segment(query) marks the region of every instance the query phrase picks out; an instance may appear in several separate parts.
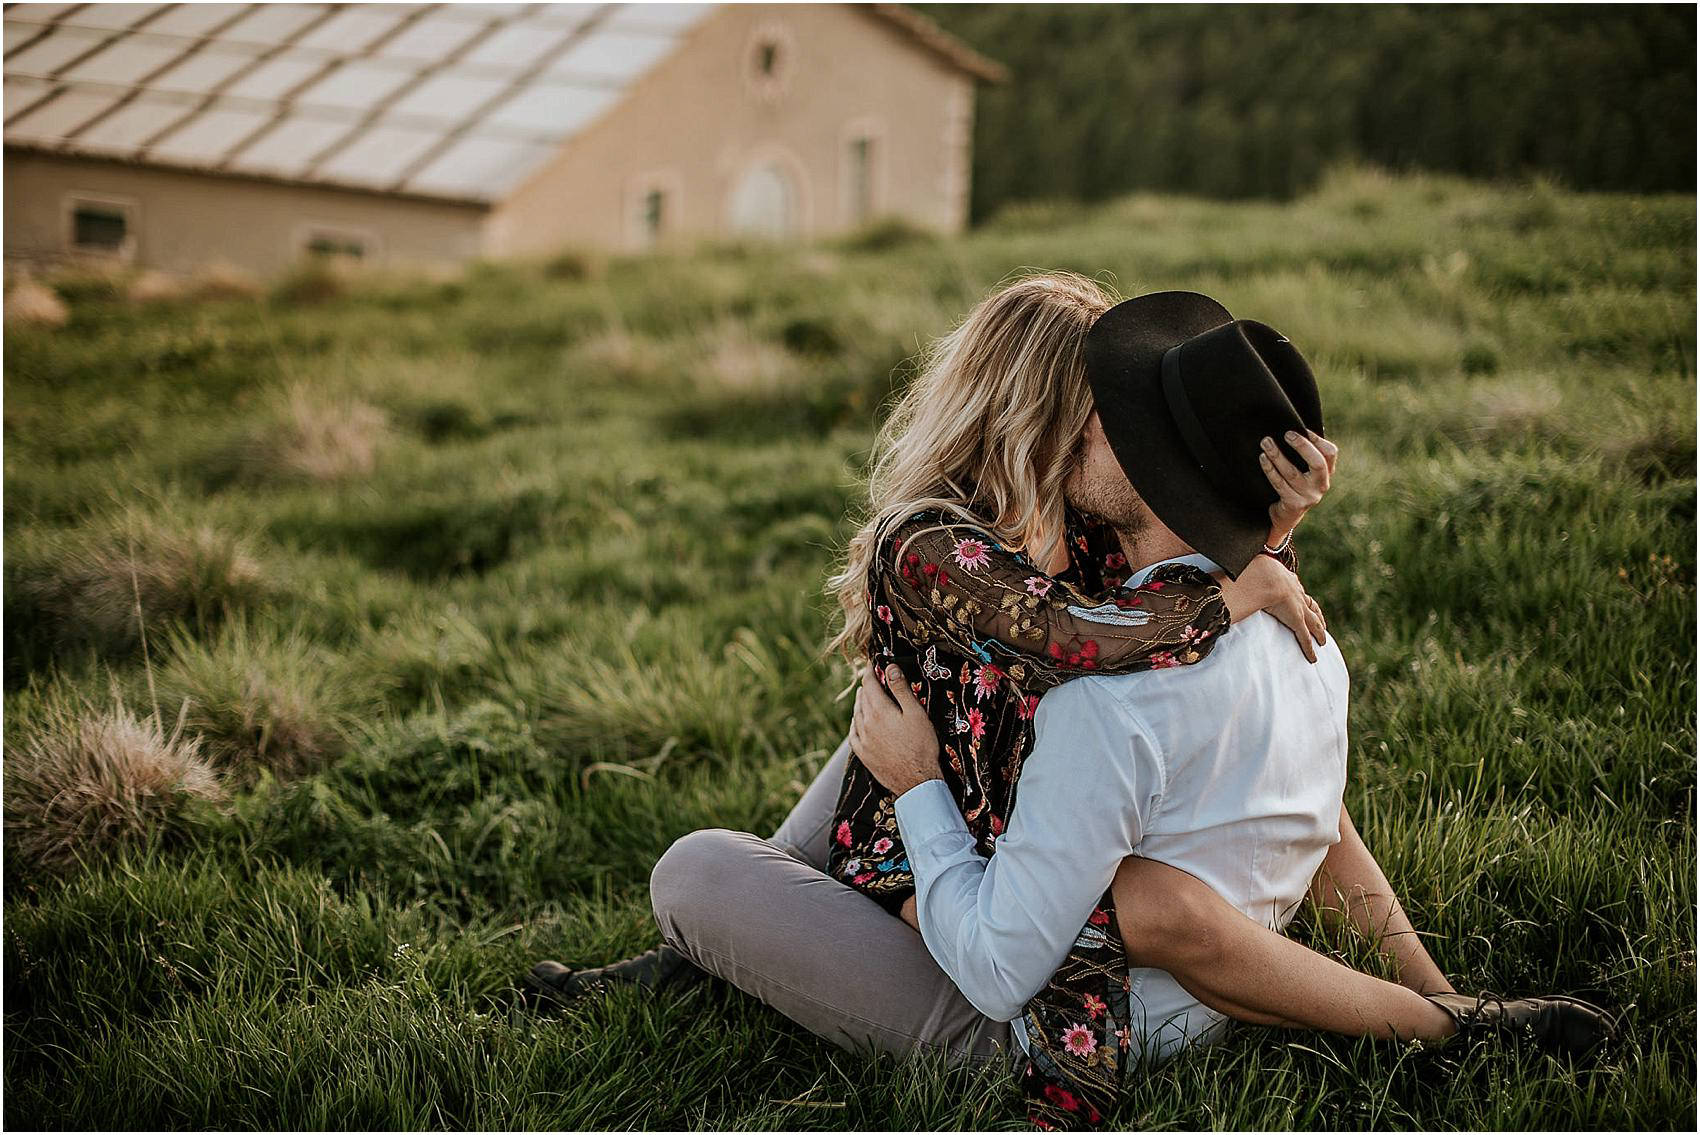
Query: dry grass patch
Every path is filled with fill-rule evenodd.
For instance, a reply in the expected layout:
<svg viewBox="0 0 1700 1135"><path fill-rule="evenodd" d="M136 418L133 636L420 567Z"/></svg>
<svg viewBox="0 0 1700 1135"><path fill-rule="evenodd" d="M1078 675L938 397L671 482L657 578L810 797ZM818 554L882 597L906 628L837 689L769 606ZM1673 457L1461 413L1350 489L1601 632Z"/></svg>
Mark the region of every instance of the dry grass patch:
<svg viewBox="0 0 1700 1135"><path fill-rule="evenodd" d="M4 297L4 320L7 325L52 328L63 326L69 319L69 308L53 289L26 275L19 279Z"/></svg>
<svg viewBox="0 0 1700 1135"><path fill-rule="evenodd" d="M698 389L731 393L766 393L793 386L806 368L805 364L784 347L753 335L746 325L721 323L700 339L692 353L700 361L690 368Z"/></svg>
<svg viewBox="0 0 1700 1135"><path fill-rule="evenodd" d="M34 733L8 753L4 765L4 825L7 854L23 872L56 871L158 832L184 827L196 805L220 805L228 798L222 778L202 754L199 738L185 734L182 719L168 734L156 716L139 716L117 698L113 706L102 709L86 701L57 703L46 708Z"/></svg>
<svg viewBox="0 0 1700 1135"><path fill-rule="evenodd" d="M389 417L380 409L360 399L348 397L328 398L297 382L282 393L266 424L246 432L213 460L215 479L257 483L301 481L324 483L369 474L376 466L378 454L389 434Z"/></svg>
<svg viewBox="0 0 1700 1135"><path fill-rule="evenodd" d="M565 368L570 377L585 371L601 372L622 381L637 381L650 379L660 372L666 360L664 351L655 341L641 335L633 335L622 326L616 326L577 342L568 349L564 358Z"/></svg>
<svg viewBox="0 0 1700 1135"><path fill-rule="evenodd" d="M235 610L257 602L268 590L264 571L243 537L172 514L152 515L133 508L106 522L50 537L21 555L8 583L17 588L60 646L91 644L104 653L127 653L139 644L143 623L150 631L180 620L202 631Z"/></svg>
<svg viewBox="0 0 1700 1135"><path fill-rule="evenodd" d="M262 767L280 775L297 775L319 768L343 749L343 731L356 698L323 651L313 647L295 632L252 628L244 618L226 624L216 638L207 643L180 630L173 631L167 650L169 659L158 676L159 695L170 704L188 703L185 712L188 727L201 735L208 759L246 778Z"/></svg>
<svg viewBox="0 0 1700 1135"><path fill-rule="evenodd" d="M254 273L228 262L216 261L200 267L191 277L188 284L190 295L200 300L256 299L265 294L265 286Z"/></svg>

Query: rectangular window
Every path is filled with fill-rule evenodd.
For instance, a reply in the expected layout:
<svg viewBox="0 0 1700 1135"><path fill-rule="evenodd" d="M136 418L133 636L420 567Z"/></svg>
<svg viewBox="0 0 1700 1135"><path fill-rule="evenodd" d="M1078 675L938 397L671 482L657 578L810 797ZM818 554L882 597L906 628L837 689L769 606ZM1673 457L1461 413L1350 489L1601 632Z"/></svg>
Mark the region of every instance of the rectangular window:
<svg viewBox="0 0 1700 1135"><path fill-rule="evenodd" d="M874 209L873 190L874 139L865 136L852 139L849 144L849 182L851 218L852 225L863 224L870 220Z"/></svg>
<svg viewBox="0 0 1700 1135"><path fill-rule="evenodd" d="M66 201L66 240L71 252L107 257L130 258L135 247L134 218L134 204L121 200L74 196Z"/></svg>
<svg viewBox="0 0 1700 1135"><path fill-rule="evenodd" d="M665 225L665 193L660 189L651 189L645 194L643 212L643 229L646 242L652 244L658 241L663 233Z"/></svg>
<svg viewBox="0 0 1700 1135"><path fill-rule="evenodd" d="M334 233L315 233L306 243L306 250L310 255L322 257L345 257L358 260L363 258L365 250L363 242L356 238Z"/></svg>
<svg viewBox="0 0 1700 1135"><path fill-rule="evenodd" d="M362 262L374 258L379 253L377 237L372 231L357 227L346 227L318 222L307 221L298 225L295 231L295 246L301 256L311 259Z"/></svg>

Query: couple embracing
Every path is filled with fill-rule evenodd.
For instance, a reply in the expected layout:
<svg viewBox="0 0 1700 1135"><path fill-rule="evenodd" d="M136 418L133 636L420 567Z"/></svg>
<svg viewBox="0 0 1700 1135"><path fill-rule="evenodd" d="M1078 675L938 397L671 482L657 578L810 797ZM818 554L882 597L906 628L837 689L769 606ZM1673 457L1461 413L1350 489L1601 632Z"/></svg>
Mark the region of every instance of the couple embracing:
<svg viewBox="0 0 1700 1135"><path fill-rule="evenodd" d="M871 513L833 584L845 618L834 643L863 673L850 734L772 837L714 828L680 838L655 866L650 887L663 947L592 971L539 962L528 984L556 1003L623 981L661 991L716 974L838 1045L1011 1062L1039 1126L1096 1126L1138 1068L1222 1035L1230 1019L1364 1036L1439 1041L1461 1032L1499 1032L1584 1056L1613 1034L1612 1018L1578 999L1461 996L1431 959L1346 810L1347 666L1296 573L1293 528L1327 490L1336 465L1311 368L1285 336L1193 292L1159 292L1118 303L1096 282L1064 272L1025 276L988 296L929 350L923 370L885 426L870 482ZM1307 895L1325 921L1370 935L1398 978L1379 981L1281 935Z"/></svg>

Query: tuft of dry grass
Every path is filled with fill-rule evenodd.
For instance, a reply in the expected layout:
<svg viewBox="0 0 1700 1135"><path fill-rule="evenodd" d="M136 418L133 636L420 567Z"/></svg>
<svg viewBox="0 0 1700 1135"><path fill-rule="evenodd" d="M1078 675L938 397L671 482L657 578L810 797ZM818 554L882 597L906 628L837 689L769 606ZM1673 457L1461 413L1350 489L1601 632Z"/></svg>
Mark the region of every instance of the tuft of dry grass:
<svg viewBox="0 0 1700 1135"><path fill-rule="evenodd" d="M702 338L692 356L702 360L691 369L699 389L734 393L771 392L794 385L806 368L800 360L784 347L754 335L746 325L721 323Z"/></svg>
<svg viewBox="0 0 1700 1135"><path fill-rule="evenodd" d="M650 379L660 372L666 360L662 348L653 340L642 335L634 335L622 326L617 325L573 344L565 354L565 366L570 375L575 375L581 370L599 371L622 381L637 381Z"/></svg>
<svg viewBox="0 0 1700 1135"><path fill-rule="evenodd" d="M218 473L243 482L260 483L287 481L328 482L371 473L376 466L378 452L389 435L389 419L382 410L354 397L329 399L298 382L284 391L270 423L248 432L213 461Z"/></svg>
<svg viewBox="0 0 1700 1135"><path fill-rule="evenodd" d="M24 274L4 296L4 320L8 325L56 328L64 325L69 319L69 308L53 289Z"/></svg>
<svg viewBox="0 0 1700 1135"><path fill-rule="evenodd" d="M177 628L172 631L158 680L159 695L170 704L184 703L187 726L201 736L206 753L215 764L246 778L262 768L287 777L316 770L341 751L344 743L343 730L355 699L345 681L327 662L324 655L292 630L256 629L240 618L228 622L210 643Z"/></svg>
<svg viewBox="0 0 1700 1135"><path fill-rule="evenodd" d="M82 860L140 840L153 833L181 828L196 805L221 805L229 798L222 776L202 755L200 738L185 734L181 718L169 734L156 716L139 716L117 698L110 708L100 708L87 701L62 701L46 707L35 731L8 754L4 766L4 825L7 854L23 872L59 871Z"/></svg>
<svg viewBox="0 0 1700 1135"><path fill-rule="evenodd" d="M190 290L184 279L169 273L151 269L147 269L138 274L128 285L126 295L131 302L142 304L177 301L185 297Z"/></svg>
<svg viewBox="0 0 1700 1135"><path fill-rule="evenodd" d="M23 555L12 579L61 645L88 643L107 653L126 653L139 645L142 620L151 631L178 619L204 630L232 611L257 601L266 591L265 572L243 538L203 523L193 523L173 514L149 514L131 508L113 519L49 538Z"/></svg>
<svg viewBox="0 0 1700 1135"><path fill-rule="evenodd" d="M194 298L203 300L256 299L265 294L265 286L252 272L225 261L213 261L199 268L190 278L189 289Z"/></svg>

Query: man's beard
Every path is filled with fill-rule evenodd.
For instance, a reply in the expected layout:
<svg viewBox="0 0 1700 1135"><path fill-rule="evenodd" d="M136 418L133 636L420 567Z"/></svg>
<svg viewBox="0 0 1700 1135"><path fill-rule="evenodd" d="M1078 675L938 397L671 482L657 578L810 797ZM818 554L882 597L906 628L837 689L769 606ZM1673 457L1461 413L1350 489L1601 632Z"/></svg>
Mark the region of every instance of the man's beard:
<svg viewBox="0 0 1700 1135"><path fill-rule="evenodd" d="M1134 490L1124 475L1094 479L1077 472L1068 482L1064 492L1070 504L1080 511L1096 517L1114 528L1124 541L1140 536L1149 526L1150 515L1146 505Z"/></svg>

